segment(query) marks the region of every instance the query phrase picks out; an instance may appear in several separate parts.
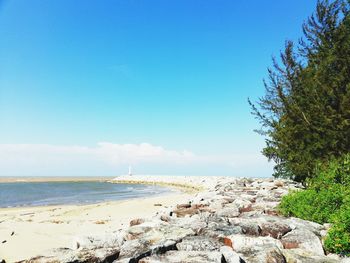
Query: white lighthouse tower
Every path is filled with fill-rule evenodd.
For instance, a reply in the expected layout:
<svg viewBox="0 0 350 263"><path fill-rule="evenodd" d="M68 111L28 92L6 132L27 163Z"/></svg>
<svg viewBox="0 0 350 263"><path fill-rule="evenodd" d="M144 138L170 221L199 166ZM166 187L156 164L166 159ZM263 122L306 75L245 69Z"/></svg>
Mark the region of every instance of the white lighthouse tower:
<svg viewBox="0 0 350 263"><path fill-rule="evenodd" d="M131 176L132 176L131 167L129 164L129 170L128 175Z"/></svg>

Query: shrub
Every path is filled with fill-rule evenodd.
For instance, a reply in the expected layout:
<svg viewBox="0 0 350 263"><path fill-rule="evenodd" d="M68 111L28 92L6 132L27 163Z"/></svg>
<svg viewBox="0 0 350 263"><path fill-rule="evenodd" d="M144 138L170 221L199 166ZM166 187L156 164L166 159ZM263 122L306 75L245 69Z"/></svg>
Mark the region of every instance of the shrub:
<svg viewBox="0 0 350 263"><path fill-rule="evenodd" d="M281 203L279 207L279 211L284 215L289 216L293 216L307 220L313 221L321 224L326 222L330 222L332 215L339 209L343 202L343 197L341 192L337 189L333 189L333 191L323 190L317 191L313 189L308 189L303 191L297 191L293 192L288 195L283 197Z"/></svg>
<svg viewBox="0 0 350 263"><path fill-rule="evenodd" d="M293 191L283 197L278 209L282 214L288 216L293 216L320 223L331 223L333 224L325 240L325 247L327 251L342 254L350 254L350 154L348 154L341 159L330 161L329 163L318 165L316 172L316 176L307 182L308 188L302 191Z"/></svg>
<svg viewBox="0 0 350 263"><path fill-rule="evenodd" d="M325 247L327 251L340 254L349 255L350 253L350 203L346 203L333 217L332 220L334 224L329 231L326 237L325 242Z"/></svg>

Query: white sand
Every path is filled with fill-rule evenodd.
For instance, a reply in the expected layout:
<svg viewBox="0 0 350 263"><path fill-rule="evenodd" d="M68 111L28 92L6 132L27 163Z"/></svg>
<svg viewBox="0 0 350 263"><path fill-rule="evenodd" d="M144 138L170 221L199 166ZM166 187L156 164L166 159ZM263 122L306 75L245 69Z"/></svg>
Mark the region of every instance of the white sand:
<svg viewBox="0 0 350 263"><path fill-rule="evenodd" d="M8 262L12 262L27 259L37 255L46 250L61 247L72 247L73 241L76 237L91 235L99 235L117 230L124 227L129 224L130 220L136 218L145 218L154 216L156 212L165 207L175 205L184 201L189 198L189 195L184 193L172 193L163 196L95 204L79 206L57 206L43 207L21 208L12 208L0 209L0 256ZM162 207L153 205L158 203L162 204ZM7 243L1 243L5 240Z"/></svg>

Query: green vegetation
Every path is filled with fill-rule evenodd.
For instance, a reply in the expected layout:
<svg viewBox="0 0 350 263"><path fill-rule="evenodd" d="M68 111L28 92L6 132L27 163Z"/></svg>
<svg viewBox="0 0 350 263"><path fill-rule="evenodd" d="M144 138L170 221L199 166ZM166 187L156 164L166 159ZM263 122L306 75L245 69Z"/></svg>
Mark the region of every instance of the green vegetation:
<svg viewBox="0 0 350 263"><path fill-rule="evenodd" d="M265 84L266 94L255 104L249 101L252 108L252 112L263 126L258 132L265 136L266 146L262 151L265 156L276 163L274 170L274 176L292 179L301 182L306 186L306 190L295 191L284 197L279 207L280 212L287 216L293 216L321 223L333 223L324 242L327 251L335 253L350 255L350 0L336 0L332 2L321 0L317 3L316 11L303 25L304 36L297 45L290 41L286 41L285 50L281 53L280 62L273 58L273 67L268 70L269 77Z"/></svg>
<svg viewBox="0 0 350 263"><path fill-rule="evenodd" d="M345 254L350 254L350 153L343 158L331 161L327 164L317 166L316 176L312 179L308 181L308 188L305 190L292 192L288 195L283 197L279 209L281 213L287 216L293 216L308 220L314 221L322 224L329 222L333 224L325 240L325 247L330 252Z"/></svg>
<svg viewBox="0 0 350 263"><path fill-rule="evenodd" d="M249 101L252 108L253 113L261 123L262 127L258 132L266 137L266 146L263 150L264 155L276 163L274 176L279 177L290 178L300 182L305 182L307 178L313 178L317 162L326 162L334 158L338 158L350 151L350 14L350 1L343 1L330 2L326 1L319 1L315 12L303 26L304 37L296 45L290 41L286 41L285 50L281 54L281 63L274 59L272 68L268 69L269 77L265 84L266 94L255 104Z"/></svg>
<svg viewBox="0 0 350 263"><path fill-rule="evenodd" d="M325 246L326 250L335 253L349 255L350 253L350 206L348 201L333 217L332 222L333 220L334 224L328 233L327 237L325 241Z"/></svg>

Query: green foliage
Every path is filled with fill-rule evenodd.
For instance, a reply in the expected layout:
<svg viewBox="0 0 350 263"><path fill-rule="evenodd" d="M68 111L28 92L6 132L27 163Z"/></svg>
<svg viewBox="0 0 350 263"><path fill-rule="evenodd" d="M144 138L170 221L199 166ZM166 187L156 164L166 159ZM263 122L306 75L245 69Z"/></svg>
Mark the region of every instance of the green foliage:
<svg viewBox="0 0 350 263"><path fill-rule="evenodd" d="M333 214L333 220L334 224L329 231L324 243L327 251L334 253L349 255L350 253L350 204L348 203L342 207L334 216Z"/></svg>
<svg viewBox="0 0 350 263"><path fill-rule="evenodd" d="M330 222L331 217L340 207L343 201L342 193L334 189L335 193L324 189L320 191L317 191L313 189L302 191L293 192L282 198L282 201L278 211L287 216L293 216L307 220L309 220L320 223Z"/></svg>
<svg viewBox="0 0 350 263"><path fill-rule="evenodd" d="M290 178L304 183L307 178L312 178L317 163L340 157L350 151L350 30L350 2L345 0L338 0L331 2L324 0L318 2L316 10L303 26L304 37L296 45L290 41L286 42L285 49L280 58L281 63L274 59L272 68L268 70L268 81L264 82L266 91L265 96L260 99L256 105L250 102L253 113L261 123L262 127L258 132L266 137L266 146L263 150L264 155L276 163L274 176Z"/></svg>
<svg viewBox="0 0 350 263"><path fill-rule="evenodd" d="M287 216L293 216L308 220L314 221L320 223L331 223L333 224L325 240L325 248L330 252L342 254L350 254L350 153L341 158L317 166L314 178L308 180L308 188L305 190L292 192L283 197L278 211Z"/></svg>

